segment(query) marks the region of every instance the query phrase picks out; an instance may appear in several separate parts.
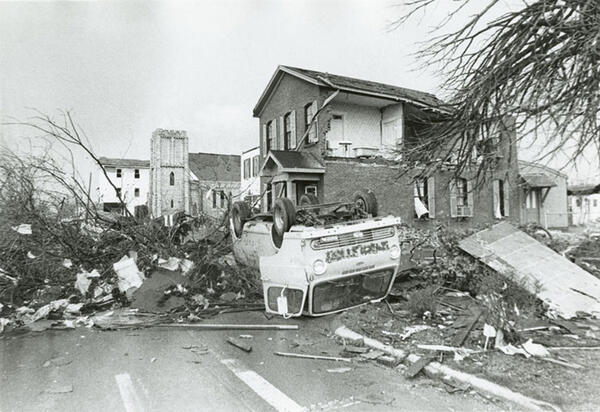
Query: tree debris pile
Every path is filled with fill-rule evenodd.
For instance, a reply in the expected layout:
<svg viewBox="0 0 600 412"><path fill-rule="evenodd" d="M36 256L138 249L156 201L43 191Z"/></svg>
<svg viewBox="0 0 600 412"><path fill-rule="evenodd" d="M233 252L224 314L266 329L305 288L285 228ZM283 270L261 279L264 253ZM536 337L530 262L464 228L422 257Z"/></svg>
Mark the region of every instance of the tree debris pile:
<svg viewBox="0 0 600 412"><path fill-rule="evenodd" d="M84 210L81 202L70 203L67 196L39 189L36 171L28 164L8 158L1 171L2 182L0 190L0 315L3 329L31 323L41 319L76 318L99 311L128 307L146 282L167 272L184 280L159 285L157 301L153 302L155 312L169 312L173 317L186 316L191 320L226 310L235 310L244 307L256 307L255 300L262 297L258 275L238 267L231 255L226 220L216 221L201 217L180 216L172 227L163 226L162 221L118 216L97 211L90 205ZM205 234L198 238L199 228Z"/></svg>

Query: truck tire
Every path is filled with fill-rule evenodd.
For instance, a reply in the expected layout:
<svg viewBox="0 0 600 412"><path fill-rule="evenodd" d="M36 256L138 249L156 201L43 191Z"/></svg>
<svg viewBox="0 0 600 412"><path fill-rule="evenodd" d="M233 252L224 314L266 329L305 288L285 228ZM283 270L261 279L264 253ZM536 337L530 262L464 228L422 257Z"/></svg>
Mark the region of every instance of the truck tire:
<svg viewBox="0 0 600 412"><path fill-rule="evenodd" d="M250 208L247 203L242 201L238 201L233 204L232 209L232 218L233 226L236 237L241 237L243 231L243 227L246 221L247 221L251 214Z"/></svg>
<svg viewBox="0 0 600 412"><path fill-rule="evenodd" d="M300 197L299 205L302 206L307 206L319 204L319 202L318 197L313 194L305 194Z"/></svg>
<svg viewBox="0 0 600 412"><path fill-rule="evenodd" d="M281 236L291 228L295 222L295 209L294 205L290 199L286 198L279 198L275 200L273 207L273 225L277 234L281 235Z"/></svg>
<svg viewBox="0 0 600 412"><path fill-rule="evenodd" d="M374 217L378 216L378 205L376 197L372 191L363 189L356 192L353 197L354 203L357 208Z"/></svg>

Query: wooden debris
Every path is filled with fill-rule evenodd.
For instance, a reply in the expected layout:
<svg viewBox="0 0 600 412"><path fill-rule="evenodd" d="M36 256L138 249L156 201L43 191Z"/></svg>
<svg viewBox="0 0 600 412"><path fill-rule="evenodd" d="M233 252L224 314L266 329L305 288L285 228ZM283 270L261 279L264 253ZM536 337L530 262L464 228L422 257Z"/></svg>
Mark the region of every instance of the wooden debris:
<svg viewBox="0 0 600 412"><path fill-rule="evenodd" d="M286 357L302 358L306 359L323 360L337 361L346 362L352 362L352 360L347 358L316 355L307 354L293 353L279 352L275 352L276 355Z"/></svg>
<svg viewBox="0 0 600 412"><path fill-rule="evenodd" d="M455 336L452 342L452 346L459 347L463 345L466 339L472 330L479 319L483 311L479 311L471 317L467 326L465 330Z"/></svg>
<svg viewBox="0 0 600 412"><path fill-rule="evenodd" d="M160 324L159 326L173 327L198 329L205 330L297 330L299 329L298 325L265 324L261 325L232 324L201 324L170 323L168 324Z"/></svg>
<svg viewBox="0 0 600 412"><path fill-rule="evenodd" d="M248 353L252 351L252 346L231 337L228 337L226 340L228 343Z"/></svg>
<svg viewBox="0 0 600 412"><path fill-rule="evenodd" d="M366 347L360 347L351 345L347 345L346 347L345 345L344 351L349 353L362 354L369 352L370 348Z"/></svg>
<svg viewBox="0 0 600 412"><path fill-rule="evenodd" d="M580 346L582 347L547 347L548 350L551 351L572 350L600 350L600 346L596 346L588 347Z"/></svg>
<svg viewBox="0 0 600 412"><path fill-rule="evenodd" d="M371 360L376 359L381 356L384 355L385 352L377 350L373 350L370 352L368 352L361 355L363 357Z"/></svg>
<svg viewBox="0 0 600 412"><path fill-rule="evenodd" d="M376 359L377 363L381 364L388 367L393 368L397 367L401 362L401 359L396 358L388 355L382 355Z"/></svg>
<svg viewBox="0 0 600 412"><path fill-rule="evenodd" d="M583 366L578 364L565 361L546 357L547 358L537 358L551 363L553 363L567 367L574 369L581 369L585 368Z"/></svg>
<svg viewBox="0 0 600 412"><path fill-rule="evenodd" d="M418 360L410 365L406 370L404 375L408 378L413 378L424 368L431 362L435 360L435 356L423 356Z"/></svg>

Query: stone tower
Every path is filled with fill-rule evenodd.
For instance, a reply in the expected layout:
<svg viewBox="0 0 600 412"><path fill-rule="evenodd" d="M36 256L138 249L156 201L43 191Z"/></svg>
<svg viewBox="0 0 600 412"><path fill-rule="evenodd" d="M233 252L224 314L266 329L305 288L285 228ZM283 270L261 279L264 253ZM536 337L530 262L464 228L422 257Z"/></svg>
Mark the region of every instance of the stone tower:
<svg viewBox="0 0 600 412"><path fill-rule="evenodd" d="M151 141L150 180L150 187L149 206L152 216L157 217L181 211L189 212L189 180L188 139L186 131L157 129L153 132Z"/></svg>

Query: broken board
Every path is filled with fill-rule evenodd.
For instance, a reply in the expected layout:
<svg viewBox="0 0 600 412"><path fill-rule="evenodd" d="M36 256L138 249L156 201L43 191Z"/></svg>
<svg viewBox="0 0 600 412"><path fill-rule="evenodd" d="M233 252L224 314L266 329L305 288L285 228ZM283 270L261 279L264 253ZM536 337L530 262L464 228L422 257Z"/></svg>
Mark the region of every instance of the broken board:
<svg viewBox="0 0 600 412"><path fill-rule="evenodd" d="M578 312L588 313L596 317L600 316L600 280L567 259L508 223L504 222L477 233L463 240L459 244L460 248L479 259L494 270L512 280L524 286L529 292L534 293L562 318L569 319L575 317Z"/></svg>

